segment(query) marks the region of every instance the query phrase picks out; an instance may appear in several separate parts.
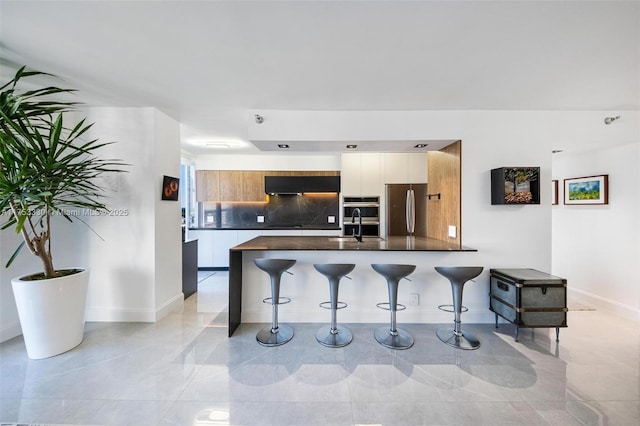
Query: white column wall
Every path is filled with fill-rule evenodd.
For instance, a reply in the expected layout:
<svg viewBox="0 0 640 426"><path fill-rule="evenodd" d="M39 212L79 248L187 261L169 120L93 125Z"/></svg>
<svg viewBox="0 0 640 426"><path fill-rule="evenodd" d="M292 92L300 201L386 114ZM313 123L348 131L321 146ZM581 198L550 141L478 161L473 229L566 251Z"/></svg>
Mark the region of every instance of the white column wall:
<svg viewBox="0 0 640 426"><path fill-rule="evenodd" d="M155 159L154 163L155 171L153 175L154 182L155 220L155 241L154 245L155 261L155 303L156 317L163 317L175 304L181 304L184 297L182 291L182 266L181 205L180 201L173 201L161 200L163 176L180 177L180 128L177 122L155 109ZM180 180L180 186L187 183Z"/></svg>
<svg viewBox="0 0 640 426"><path fill-rule="evenodd" d="M116 214L108 217L92 217L90 223L103 240L89 234L88 263L91 269L87 316L87 321L142 321L153 322L166 313L173 306L180 306L182 302L181 275L180 203L176 202L160 201L163 174L179 177L180 148L178 123L153 108L96 108L89 110L88 119L96 123L92 132L102 140L118 142L105 149L104 155L120 159L129 164L126 173L108 176L104 185L111 190L107 204Z"/></svg>

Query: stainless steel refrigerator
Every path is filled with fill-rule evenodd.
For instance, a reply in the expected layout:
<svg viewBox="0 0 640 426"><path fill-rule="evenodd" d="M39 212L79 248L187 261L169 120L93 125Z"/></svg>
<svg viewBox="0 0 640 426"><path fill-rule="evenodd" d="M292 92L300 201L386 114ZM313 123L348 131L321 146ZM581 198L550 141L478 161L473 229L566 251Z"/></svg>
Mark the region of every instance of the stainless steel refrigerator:
<svg viewBox="0 0 640 426"><path fill-rule="evenodd" d="M386 227L387 235L414 236L427 237L427 184L386 184Z"/></svg>

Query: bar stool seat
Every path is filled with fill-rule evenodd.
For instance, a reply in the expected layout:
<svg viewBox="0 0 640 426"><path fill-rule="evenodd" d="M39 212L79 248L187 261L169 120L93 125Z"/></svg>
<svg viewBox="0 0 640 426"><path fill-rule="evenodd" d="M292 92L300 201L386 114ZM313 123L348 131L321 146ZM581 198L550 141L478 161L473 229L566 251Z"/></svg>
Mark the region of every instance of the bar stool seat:
<svg viewBox="0 0 640 426"><path fill-rule="evenodd" d="M414 340L408 331L396 327L396 312L399 310L405 310L405 306L397 303L398 282L415 271L416 265L390 264L371 264L372 268L386 279L388 288L389 302L377 304L377 307L390 310L390 326L377 328L374 332L375 339L382 345L388 348L395 349L408 349L414 344ZM384 307L388 305L388 308Z"/></svg>
<svg viewBox="0 0 640 426"><path fill-rule="evenodd" d="M353 336L350 330L346 327L337 325L337 310L347 307L347 303L338 301L339 281L355 268L355 264L314 264L314 268L328 279L330 287L330 300L319 305L324 308L326 307L331 310L331 324L320 328L316 333L316 340L321 344L325 346L334 348L343 347L351 343Z"/></svg>
<svg viewBox="0 0 640 426"><path fill-rule="evenodd" d="M462 305L463 288L466 282L478 276L483 271L483 267L471 267L463 266L461 267L435 267L435 270L450 281L452 290L454 321L454 328L444 328L438 329L436 333L439 339L446 344L460 349L469 350L477 349L480 345L479 341L476 337L469 333L461 330L461 313L468 309ZM451 305L440 305L442 307Z"/></svg>
<svg viewBox="0 0 640 426"><path fill-rule="evenodd" d="M272 326L264 328L259 331L256 337L259 344L266 346L279 346L291 340L293 336L293 330L290 326L278 323L278 305L288 303L292 300L285 297L280 297L280 283L282 274L295 264L297 260L283 259L259 258L253 260L257 267L269 274L271 286L271 297L263 299L264 303L272 304Z"/></svg>

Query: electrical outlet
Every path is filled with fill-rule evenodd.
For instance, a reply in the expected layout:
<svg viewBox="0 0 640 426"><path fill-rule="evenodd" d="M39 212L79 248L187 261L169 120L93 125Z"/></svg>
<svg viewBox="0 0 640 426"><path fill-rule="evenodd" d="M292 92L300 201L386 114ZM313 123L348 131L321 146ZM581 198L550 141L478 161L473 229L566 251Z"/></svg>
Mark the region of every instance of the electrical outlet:
<svg viewBox="0 0 640 426"><path fill-rule="evenodd" d="M335 216L328 216L328 223L335 223Z"/></svg>
<svg viewBox="0 0 640 426"><path fill-rule="evenodd" d="M419 294L417 293L411 293L410 296L410 305L413 306L418 306L419 304Z"/></svg>
<svg viewBox="0 0 640 426"><path fill-rule="evenodd" d="M448 230L448 234L450 238L456 238L457 230L455 225L449 225Z"/></svg>
<svg viewBox="0 0 640 426"><path fill-rule="evenodd" d="M263 215L258 215L257 218L257 222L260 223L264 223L264 219L265 219Z"/></svg>

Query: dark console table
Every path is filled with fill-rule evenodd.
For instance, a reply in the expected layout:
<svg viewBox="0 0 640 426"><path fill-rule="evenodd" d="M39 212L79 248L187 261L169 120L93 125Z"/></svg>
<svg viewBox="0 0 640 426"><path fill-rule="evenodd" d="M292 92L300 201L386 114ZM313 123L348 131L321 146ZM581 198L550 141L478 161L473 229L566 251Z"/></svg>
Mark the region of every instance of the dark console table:
<svg viewBox="0 0 640 426"><path fill-rule="evenodd" d="M490 310L495 313L496 329L498 325L498 315L516 326L515 341L518 341L518 334L519 328L533 328L556 327L556 341L559 341L559 327L567 327L566 283L566 279L555 276L533 269L490 269Z"/></svg>

